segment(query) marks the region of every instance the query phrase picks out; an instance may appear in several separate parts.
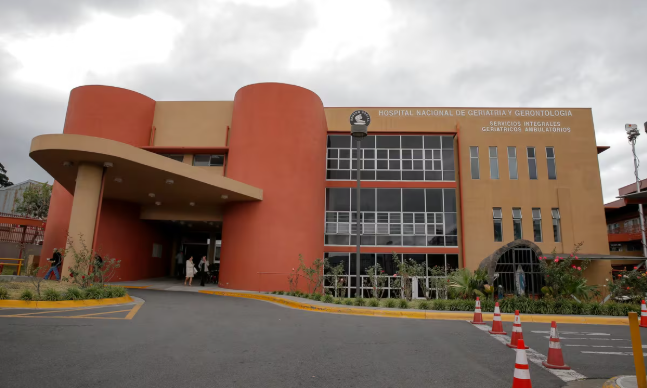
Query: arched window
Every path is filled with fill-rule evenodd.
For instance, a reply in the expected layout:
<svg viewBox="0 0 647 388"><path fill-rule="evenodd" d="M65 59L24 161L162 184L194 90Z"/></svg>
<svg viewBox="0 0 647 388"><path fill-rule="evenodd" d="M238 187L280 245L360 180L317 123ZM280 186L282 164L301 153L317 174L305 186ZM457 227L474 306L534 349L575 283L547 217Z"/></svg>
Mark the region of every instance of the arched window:
<svg viewBox="0 0 647 388"><path fill-rule="evenodd" d="M519 245L508 250L501 255L496 263L495 272L495 279L494 283L497 294L500 286L502 286L504 294L513 294L518 295L522 288L524 296L541 294L541 289L544 285L544 282L539 261L536 252L528 246Z"/></svg>

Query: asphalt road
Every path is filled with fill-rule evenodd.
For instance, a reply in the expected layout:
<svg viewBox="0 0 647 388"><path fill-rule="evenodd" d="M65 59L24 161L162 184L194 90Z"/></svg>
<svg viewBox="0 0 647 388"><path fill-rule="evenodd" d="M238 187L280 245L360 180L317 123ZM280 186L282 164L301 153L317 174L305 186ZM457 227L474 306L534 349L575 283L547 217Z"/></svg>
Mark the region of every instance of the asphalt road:
<svg viewBox="0 0 647 388"><path fill-rule="evenodd" d="M41 318L37 319L0 317L0 387L172 387L195 386L232 387L414 387L441 386L468 388L511 387L516 353L466 322L383 318L328 314L295 310L261 301L192 293L145 290L132 290L131 294L147 301L132 319ZM633 372L631 356L580 353L584 347L565 347L566 360L574 369L588 377L609 377ZM588 338L580 340L564 340L564 344L630 346L627 327L581 325L560 325L559 330L581 333L561 337ZM549 325L527 323L522 326L529 346L542 353L547 353L547 334L532 331L549 331ZM566 384L547 371L531 363L530 370L533 387L561 387ZM584 332L610 334L606 335L589 335ZM600 337L609 340L593 340L589 338Z"/></svg>

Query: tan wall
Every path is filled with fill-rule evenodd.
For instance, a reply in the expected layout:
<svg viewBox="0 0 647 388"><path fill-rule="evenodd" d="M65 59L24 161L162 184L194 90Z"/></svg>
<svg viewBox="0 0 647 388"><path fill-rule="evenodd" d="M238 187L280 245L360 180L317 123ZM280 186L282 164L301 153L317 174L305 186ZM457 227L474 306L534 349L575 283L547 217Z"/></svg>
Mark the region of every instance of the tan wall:
<svg viewBox="0 0 647 388"><path fill-rule="evenodd" d="M536 244L547 254L554 249L559 253L571 253L574 244L583 242L581 253L609 254L608 242L591 109L568 109L573 116L561 117L483 117L463 118L459 119L461 146L460 153L463 178L464 233L467 266L474 269L486 257L501 246L513 240L512 217L512 207L522 208L524 238L533 241L532 208L541 208L543 241ZM526 132L525 122L560 122L559 128L570 128L570 132ZM503 242L497 243L493 241L492 207L501 207L503 211ZM497 132L483 131L482 127L490 127L490 121L520 121L521 132ZM471 180L469 146L479 146L480 180ZM499 180L490 179L488 146L498 146ZM518 180L509 179L507 146L517 146ZM551 212L551 208L559 208L561 213L562 243L554 243ZM556 156L557 180L549 180L545 150L548 145L554 147ZM538 180L529 180L526 146L535 146ZM602 269L606 265L594 265Z"/></svg>
<svg viewBox="0 0 647 388"><path fill-rule="evenodd" d="M231 120L233 109L233 101L158 101L156 104L153 124L156 130L153 146L167 146L180 147L184 146L217 147L226 147L226 136L227 126L231 126Z"/></svg>

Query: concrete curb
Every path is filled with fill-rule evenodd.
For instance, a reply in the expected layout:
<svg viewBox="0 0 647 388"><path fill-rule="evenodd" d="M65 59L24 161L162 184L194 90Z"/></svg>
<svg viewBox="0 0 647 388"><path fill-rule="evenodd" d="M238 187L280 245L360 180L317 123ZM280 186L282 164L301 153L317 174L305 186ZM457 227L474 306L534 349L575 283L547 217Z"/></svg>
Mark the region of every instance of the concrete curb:
<svg viewBox="0 0 647 388"><path fill-rule="evenodd" d="M0 308L18 308L41 309L73 308L77 307L102 306L117 305L135 302L130 296L123 296L125 297L100 299L96 300L95 299L70 301L33 301L11 300L0 300Z"/></svg>
<svg viewBox="0 0 647 388"><path fill-rule="evenodd" d="M386 309L356 308L337 305L324 305L299 302L273 295L231 292L227 291L205 291L198 293L226 296L248 298L276 303L297 309L318 312L342 314L386 317L420 319L451 320L468 320L473 318L473 312L452 312L434 311ZM628 318L624 317L569 316L563 315L541 315L523 314L523 322L532 322L549 323L554 320L563 323L588 324L621 325L628 325ZM502 321L514 322L514 314L502 314ZM486 321L490 321L494 318L492 313L484 313L482 318Z"/></svg>
<svg viewBox="0 0 647 388"><path fill-rule="evenodd" d="M636 376L617 376L604 383L603 388L632 388L637 387Z"/></svg>

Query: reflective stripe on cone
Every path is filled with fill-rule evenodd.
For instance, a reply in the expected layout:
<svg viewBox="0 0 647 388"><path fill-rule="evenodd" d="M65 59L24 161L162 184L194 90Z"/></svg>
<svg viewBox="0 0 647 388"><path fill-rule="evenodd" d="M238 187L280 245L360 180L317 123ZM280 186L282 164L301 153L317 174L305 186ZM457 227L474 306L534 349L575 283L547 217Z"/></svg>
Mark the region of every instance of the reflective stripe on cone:
<svg viewBox="0 0 647 388"><path fill-rule="evenodd" d="M527 348L525 344L523 339L519 339L515 347L517 348L516 353L515 369L512 388L531 388L532 386L530 378L529 368L525 349Z"/></svg>
<svg viewBox="0 0 647 388"><path fill-rule="evenodd" d="M485 325L485 323L483 320L482 315L480 302L480 298L478 297L477 296L475 310L473 320L469 322L473 324Z"/></svg>
<svg viewBox="0 0 647 388"><path fill-rule="evenodd" d="M561 347L561 343L559 337L555 321L551 321L551 326L549 344L549 348L547 360L542 362L543 366L549 369L558 369L567 370L571 368L565 364Z"/></svg>
<svg viewBox="0 0 647 388"><path fill-rule="evenodd" d="M506 335L507 333L503 331L503 330L500 311L499 304L500 303L496 302L495 307L492 328L492 330L488 331L490 334L497 335Z"/></svg>
<svg viewBox="0 0 647 388"><path fill-rule="evenodd" d="M519 340L523 340L523 335L521 326L521 322L518 309L515 312L515 317L512 330L511 341L507 346L511 348L517 348L517 344ZM525 347L526 350L529 347Z"/></svg>

